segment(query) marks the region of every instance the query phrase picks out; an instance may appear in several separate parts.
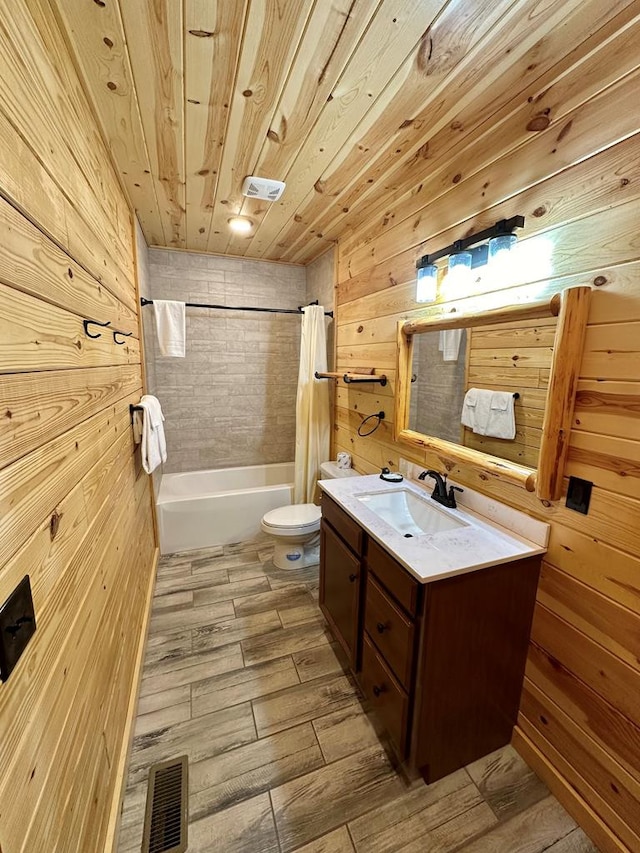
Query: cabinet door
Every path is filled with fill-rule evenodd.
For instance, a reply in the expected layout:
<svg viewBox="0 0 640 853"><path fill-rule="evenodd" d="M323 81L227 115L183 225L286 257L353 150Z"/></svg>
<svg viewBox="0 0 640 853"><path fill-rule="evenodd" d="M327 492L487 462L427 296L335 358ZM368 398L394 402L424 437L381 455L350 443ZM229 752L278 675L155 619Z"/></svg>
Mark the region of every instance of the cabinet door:
<svg viewBox="0 0 640 853"><path fill-rule="evenodd" d="M327 619L334 635L346 652L351 666L356 667L361 568L360 562L326 522L321 523L321 548L319 601L321 609Z"/></svg>
<svg viewBox="0 0 640 853"><path fill-rule="evenodd" d="M363 641L362 671L359 680L363 690L399 752L401 759L406 756L409 707L408 695L398 683L380 655L376 651L366 632Z"/></svg>

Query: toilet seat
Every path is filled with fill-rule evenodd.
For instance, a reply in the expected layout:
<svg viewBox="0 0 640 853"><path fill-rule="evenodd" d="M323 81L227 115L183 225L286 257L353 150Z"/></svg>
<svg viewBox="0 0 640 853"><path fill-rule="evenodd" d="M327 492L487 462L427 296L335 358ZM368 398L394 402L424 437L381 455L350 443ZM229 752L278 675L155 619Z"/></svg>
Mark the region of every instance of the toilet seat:
<svg viewBox="0 0 640 853"><path fill-rule="evenodd" d="M274 534L281 536L296 533L312 533L320 529L321 509L314 504L299 504L280 507L266 513L262 520L263 529L273 530Z"/></svg>

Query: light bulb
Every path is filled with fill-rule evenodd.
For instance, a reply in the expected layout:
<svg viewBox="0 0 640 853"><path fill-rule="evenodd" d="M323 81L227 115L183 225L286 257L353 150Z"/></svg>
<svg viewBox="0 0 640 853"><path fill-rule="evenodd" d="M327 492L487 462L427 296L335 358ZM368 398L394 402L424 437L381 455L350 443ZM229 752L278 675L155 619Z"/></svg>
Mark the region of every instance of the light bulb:
<svg viewBox="0 0 640 853"><path fill-rule="evenodd" d="M437 288L437 276L438 270L436 264L427 264L417 268L416 298L415 302L424 303L434 302L436 300Z"/></svg>
<svg viewBox="0 0 640 853"><path fill-rule="evenodd" d="M511 281L513 274L514 255L512 249L518 240L514 234L505 234L490 238L488 245L488 270L492 278L496 283L507 284Z"/></svg>
<svg viewBox="0 0 640 853"><path fill-rule="evenodd" d="M472 269L472 256L471 252L466 251L454 252L449 256L447 282L449 285L462 288L470 286L472 278L471 267Z"/></svg>

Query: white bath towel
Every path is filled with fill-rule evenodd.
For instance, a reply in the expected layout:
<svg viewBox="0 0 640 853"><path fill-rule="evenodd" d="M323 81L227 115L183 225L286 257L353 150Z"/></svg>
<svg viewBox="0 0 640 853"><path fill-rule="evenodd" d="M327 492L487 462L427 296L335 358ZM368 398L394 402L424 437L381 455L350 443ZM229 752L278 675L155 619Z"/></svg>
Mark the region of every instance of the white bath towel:
<svg viewBox="0 0 640 853"><path fill-rule="evenodd" d="M458 360L460 346L464 329L449 329L440 331L439 338L439 350L443 355L443 361L448 362L454 362Z"/></svg>
<svg viewBox="0 0 640 853"><path fill-rule="evenodd" d="M515 426L514 400L512 392L498 392L485 389L470 388L467 392L464 399L461 418L462 424L473 430L476 434L511 440L515 438L516 431Z"/></svg>
<svg viewBox="0 0 640 853"><path fill-rule="evenodd" d="M159 350L162 356L185 357L186 324L185 303L176 301L154 299L153 301Z"/></svg>
<svg viewBox="0 0 640 853"><path fill-rule="evenodd" d="M143 410L142 439L142 445L141 449L143 469L149 474L162 463L167 461L166 444L163 425L164 418L160 403L156 397L151 395L143 395L139 404Z"/></svg>

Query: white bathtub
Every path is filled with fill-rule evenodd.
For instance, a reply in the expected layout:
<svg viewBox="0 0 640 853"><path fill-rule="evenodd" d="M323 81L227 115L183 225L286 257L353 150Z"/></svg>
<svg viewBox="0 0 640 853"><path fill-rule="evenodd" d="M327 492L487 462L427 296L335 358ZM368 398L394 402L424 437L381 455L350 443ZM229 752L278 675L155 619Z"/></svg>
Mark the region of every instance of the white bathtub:
<svg viewBox="0 0 640 853"><path fill-rule="evenodd" d="M294 469L293 462L264 465L168 474L163 474L157 502L161 554L165 554L233 543L254 538L260 534L260 521L266 512L277 507L292 504Z"/></svg>

